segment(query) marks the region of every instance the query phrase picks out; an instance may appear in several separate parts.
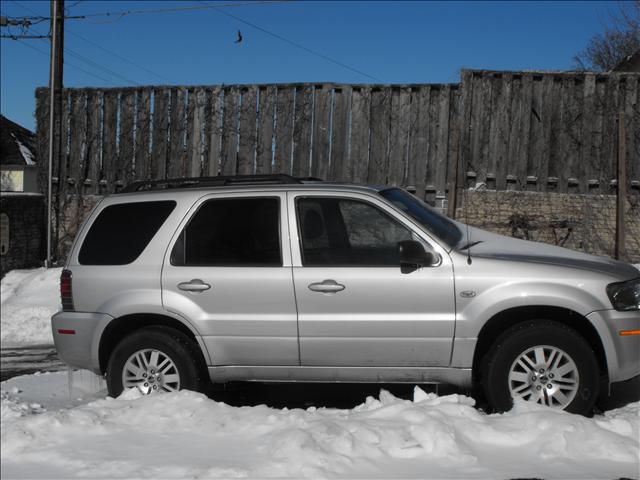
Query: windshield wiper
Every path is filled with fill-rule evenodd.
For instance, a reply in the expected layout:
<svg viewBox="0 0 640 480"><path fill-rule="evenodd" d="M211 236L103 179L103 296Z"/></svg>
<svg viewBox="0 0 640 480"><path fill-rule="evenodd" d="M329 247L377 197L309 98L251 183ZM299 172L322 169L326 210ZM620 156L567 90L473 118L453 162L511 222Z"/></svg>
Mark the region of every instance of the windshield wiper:
<svg viewBox="0 0 640 480"><path fill-rule="evenodd" d="M472 247L481 243L483 243L484 242L480 240L478 241L468 243L459 249L459 251L467 250L468 248Z"/></svg>

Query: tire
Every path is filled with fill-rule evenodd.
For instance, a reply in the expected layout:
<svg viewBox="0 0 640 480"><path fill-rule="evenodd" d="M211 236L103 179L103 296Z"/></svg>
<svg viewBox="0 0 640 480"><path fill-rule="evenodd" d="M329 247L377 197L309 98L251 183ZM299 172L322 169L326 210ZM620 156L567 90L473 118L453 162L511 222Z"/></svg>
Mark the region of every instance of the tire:
<svg viewBox="0 0 640 480"><path fill-rule="evenodd" d="M110 356L106 373L106 379L109 396L118 397L125 388L137 387L145 394L159 393L185 389L197 391L202 391L205 385L203 361L199 361L201 355L193 341L183 333L170 327L154 326L137 330L122 339L117 345Z"/></svg>
<svg viewBox="0 0 640 480"><path fill-rule="evenodd" d="M582 336L574 330L560 323L548 320L540 320L521 323L509 329L498 338L484 358L481 372L482 386L488 402L493 411L502 412L512 409L514 397L520 397L526 400L583 415L589 415L598 396L600 381L600 374L595 352Z"/></svg>

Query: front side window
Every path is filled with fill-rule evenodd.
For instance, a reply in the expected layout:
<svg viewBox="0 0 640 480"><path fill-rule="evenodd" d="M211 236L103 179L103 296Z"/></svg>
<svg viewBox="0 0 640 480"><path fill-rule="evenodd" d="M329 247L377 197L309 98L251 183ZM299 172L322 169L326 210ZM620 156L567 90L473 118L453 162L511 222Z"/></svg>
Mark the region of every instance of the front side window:
<svg viewBox="0 0 640 480"><path fill-rule="evenodd" d="M172 251L171 264L179 266L282 266L280 241L279 198L230 198L209 200L202 204L180 235Z"/></svg>
<svg viewBox="0 0 640 480"><path fill-rule="evenodd" d="M303 265L308 266L399 266L398 242L412 239L412 232L386 213L369 203L349 199L339 198L305 197L297 199L297 213L300 232Z"/></svg>

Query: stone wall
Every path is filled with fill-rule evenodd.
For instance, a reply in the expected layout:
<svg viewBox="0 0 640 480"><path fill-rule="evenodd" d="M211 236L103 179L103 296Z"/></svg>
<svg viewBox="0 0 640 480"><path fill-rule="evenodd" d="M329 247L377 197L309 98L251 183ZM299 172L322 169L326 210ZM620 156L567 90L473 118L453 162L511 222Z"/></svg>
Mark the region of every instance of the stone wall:
<svg viewBox="0 0 640 480"><path fill-rule="evenodd" d="M610 195L590 195L487 190L465 192L461 197L461 206L455 215L458 220L474 226L505 235L562 246L592 254L613 257L615 245L616 196ZM640 195L630 195L627 202L626 219L626 258L633 263L640 263ZM468 201L468 211L463 207Z"/></svg>
<svg viewBox="0 0 640 480"><path fill-rule="evenodd" d="M0 257L0 277L4 276L9 270L23 268L30 268L42 266L45 256L46 245L45 224L45 210L44 197L40 194L18 193L7 193L3 192L0 196L0 214L5 214L8 221L4 222L2 235L8 239L5 250Z"/></svg>

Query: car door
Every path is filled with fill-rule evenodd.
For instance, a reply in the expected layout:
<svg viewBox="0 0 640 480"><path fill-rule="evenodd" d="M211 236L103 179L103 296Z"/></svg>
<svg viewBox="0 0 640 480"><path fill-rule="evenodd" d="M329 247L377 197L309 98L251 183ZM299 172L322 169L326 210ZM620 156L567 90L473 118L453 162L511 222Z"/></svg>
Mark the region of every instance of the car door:
<svg viewBox="0 0 640 480"><path fill-rule="evenodd" d="M181 226L171 244L164 262L162 277L163 304L165 309L180 315L195 325L202 336L214 365L299 365L297 315L293 291L285 198L285 193L258 192L237 194L228 193L211 195L201 199Z"/></svg>
<svg viewBox="0 0 640 480"><path fill-rule="evenodd" d="M365 194L316 192L312 193L289 193L290 226L292 238L293 272L298 311L301 366L373 366L378 367L447 366L450 362L455 320L454 282L452 264L446 252L418 228L379 199ZM419 269L410 273L401 273L396 242L410 239L419 240L427 248L438 254L442 260L435 266Z"/></svg>

